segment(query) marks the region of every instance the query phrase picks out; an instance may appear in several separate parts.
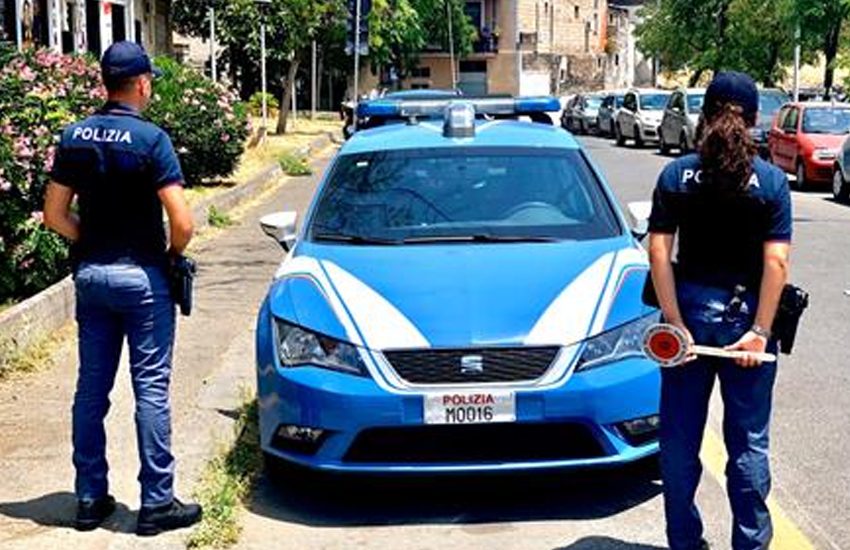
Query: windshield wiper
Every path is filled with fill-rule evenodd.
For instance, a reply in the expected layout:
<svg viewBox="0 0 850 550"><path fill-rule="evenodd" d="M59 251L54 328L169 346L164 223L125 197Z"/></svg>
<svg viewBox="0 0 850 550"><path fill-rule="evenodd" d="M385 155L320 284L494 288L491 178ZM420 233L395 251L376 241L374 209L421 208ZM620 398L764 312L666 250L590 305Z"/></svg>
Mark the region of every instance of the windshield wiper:
<svg viewBox="0 0 850 550"><path fill-rule="evenodd" d="M403 242L399 240L381 238L375 237L365 237L360 235L356 235L340 233L320 233L312 235L314 240L326 241L343 242L359 245L397 245Z"/></svg>
<svg viewBox="0 0 850 550"><path fill-rule="evenodd" d="M465 242L498 243L543 242L557 242L560 240L554 237L532 236L508 235L478 234L470 234L466 235L451 235L410 237L403 240L404 244L436 243L441 242Z"/></svg>

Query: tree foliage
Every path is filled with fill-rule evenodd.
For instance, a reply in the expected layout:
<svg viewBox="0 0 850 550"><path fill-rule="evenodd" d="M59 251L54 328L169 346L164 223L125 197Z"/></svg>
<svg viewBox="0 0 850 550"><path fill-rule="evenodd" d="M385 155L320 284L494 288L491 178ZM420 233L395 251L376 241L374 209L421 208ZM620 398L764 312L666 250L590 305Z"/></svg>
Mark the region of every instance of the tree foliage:
<svg viewBox="0 0 850 550"><path fill-rule="evenodd" d="M654 0L642 10L643 21L637 28L638 44L642 51L659 59L664 67L673 70L691 70L696 81L703 73L724 70L739 70L747 72L766 85L771 85L785 76L786 67L792 62L797 24L801 29L801 42L804 61L815 61L817 54L824 54L827 61L826 86L831 84L830 68L834 67L839 47L842 24L850 13L850 0L705 0L698 2L687 0Z"/></svg>

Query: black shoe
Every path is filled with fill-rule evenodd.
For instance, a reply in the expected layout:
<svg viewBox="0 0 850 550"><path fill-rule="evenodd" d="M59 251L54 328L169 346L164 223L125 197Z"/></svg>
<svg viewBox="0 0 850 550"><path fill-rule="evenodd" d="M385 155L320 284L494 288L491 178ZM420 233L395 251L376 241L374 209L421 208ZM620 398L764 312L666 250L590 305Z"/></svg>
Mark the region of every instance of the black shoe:
<svg viewBox="0 0 850 550"><path fill-rule="evenodd" d="M112 496L109 495L95 500L85 499L78 501L77 513L75 523L75 528L79 531L90 531L96 528L116 510L115 500Z"/></svg>
<svg viewBox="0 0 850 550"><path fill-rule="evenodd" d="M700 550L710 550L710 546L708 542L704 539L702 539L700 545Z"/></svg>
<svg viewBox="0 0 850 550"><path fill-rule="evenodd" d="M154 508L141 508L138 517L136 534L140 536L153 536L163 532L188 527L200 521L202 517L202 507L197 504L184 504L175 498L172 503Z"/></svg>

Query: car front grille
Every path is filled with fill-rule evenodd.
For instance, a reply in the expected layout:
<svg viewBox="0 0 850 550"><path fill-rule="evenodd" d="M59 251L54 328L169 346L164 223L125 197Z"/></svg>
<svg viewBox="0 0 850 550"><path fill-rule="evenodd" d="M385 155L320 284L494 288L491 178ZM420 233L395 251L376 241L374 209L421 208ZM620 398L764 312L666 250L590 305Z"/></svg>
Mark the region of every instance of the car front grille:
<svg viewBox="0 0 850 550"><path fill-rule="evenodd" d="M399 377L409 383L426 385L495 383L532 381L541 377L546 373L558 354L559 347L517 347L515 348L480 348L429 350L408 350L386 351L385 356Z"/></svg>
<svg viewBox="0 0 850 550"><path fill-rule="evenodd" d="M345 455L343 461L351 463L417 464L470 464L591 459L604 456L603 448L587 427L576 423L540 424L507 423L499 424L459 425L374 428L365 430L358 435Z"/></svg>

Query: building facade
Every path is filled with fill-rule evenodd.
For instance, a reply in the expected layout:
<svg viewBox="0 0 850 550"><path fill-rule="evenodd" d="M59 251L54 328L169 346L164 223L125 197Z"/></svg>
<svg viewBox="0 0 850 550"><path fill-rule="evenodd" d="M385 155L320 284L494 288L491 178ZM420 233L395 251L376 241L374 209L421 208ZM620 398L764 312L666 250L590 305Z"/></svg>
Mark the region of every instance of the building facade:
<svg viewBox="0 0 850 550"><path fill-rule="evenodd" d="M607 0L472 0L466 2L466 13L479 32L472 54L455 61L455 86L470 95L491 94L535 95L559 93L578 88L601 88L605 82L607 27ZM418 66L399 83L404 88L451 88L453 84L450 54L438 46L422 52ZM365 69L361 74L361 94L382 86L380 79Z"/></svg>
<svg viewBox="0 0 850 550"><path fill-rule="evenodd" d="M171 52L171 41L170 0L0 0L0 41L13 42L18 48L35 47L44 47L60 53L76 53L91 52L99 57L114 41L131 40L141 43L148 51L158 54Z"/></svg>
<svg viewBox="0 0 850 550"><path fill-rule="evenodd" d="M606 50L607 56L606 63L605 84L607 88L647 87L654 86L657 72L653 59L647 58L637 49L635 30L640 21L639 11L645 0L610 0L608 4L608 40Z"/></svg>

